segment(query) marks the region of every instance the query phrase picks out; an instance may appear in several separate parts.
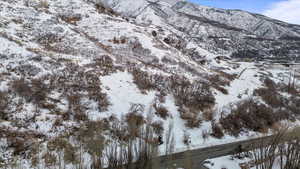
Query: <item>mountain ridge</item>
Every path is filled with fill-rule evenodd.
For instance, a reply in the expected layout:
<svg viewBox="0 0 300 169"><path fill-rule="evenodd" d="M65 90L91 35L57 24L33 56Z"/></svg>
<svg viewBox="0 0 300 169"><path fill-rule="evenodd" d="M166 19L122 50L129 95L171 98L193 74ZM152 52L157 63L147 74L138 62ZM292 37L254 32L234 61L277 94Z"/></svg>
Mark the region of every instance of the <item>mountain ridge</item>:
<svg viewBox="0 0 300 169"><path fill-rule="evenodd" d="M124 16L132 17L142 23L149 23L159 25L165 24L171 26L182 34L189 37L197 37L196 42L206 49L215 48L211 51L217 50L228 55L237 56L247 52L247 50L252 50L253 53L256 53L257 57L267 57L271 56L290 59L298 58L300 55L300 51L296 48L300 47L298 42L300 38L300 25L290 24L264 16L260 14L255 14L240 10L228 10L217 8L203 6L180 0L166 2L162 0L152 1L141 0L137 1L130 0L121 2L114 1L115 6L110 5L109 7ZM137 10L128 10L127 7L134 2L139 2L133 9ZM228 47L227 43L230 43L231 49L223 49ZM227 42L222 41L222 38L229 38ZM214 37L216 41L211 41L210 37ZM108 2L108 0L101 0L104 2ZM280 43L280 45L273 45L276 43ZM203 44L204 40L208 45ZM214 46L222 46L216 48ZM270 40L274 42L274 43L268 41Z"/></svg>

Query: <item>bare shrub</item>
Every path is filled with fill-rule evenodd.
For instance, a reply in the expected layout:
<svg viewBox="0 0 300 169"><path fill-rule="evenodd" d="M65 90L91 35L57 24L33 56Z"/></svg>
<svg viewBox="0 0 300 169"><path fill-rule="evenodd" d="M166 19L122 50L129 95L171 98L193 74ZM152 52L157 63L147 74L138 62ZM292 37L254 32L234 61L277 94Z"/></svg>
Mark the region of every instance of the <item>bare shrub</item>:
<svg viewBox="0 0 300 169"><path fill-rule="evenodd" d="M149 90L153 90L156 89L155 83L155 79L146 72L138 70L139 69L133 69L132 72L134 82L140 90L147 90L145 91Z"/></svg>
<svg viewBox="0 0 300 169"><path fill-rule="evenodd" d="M42 106L43 102L46 100L49 90L48 86L47 86L43 83L41 79L31 79L31 81L26 81L26 80L22 78L23 79L17 79L12 81L11 83L11 87L15 93L22 97L23 98L28 102L31 102L39 106Z"/></svg>
<svg viewBox="0 0 300 169"><path fill-rule="evenodd" d="M99 13L103 13L111 15L117 15L117 13L113 11L113 9L107 7L100 2L98 1L99 2L95 3L95 7Z"/></svg>
<svg viewBox="0 0 300 169"><path fill-rule="evenodd" d="M43 102L45 102L46 99L48 94L50 91L49 92L49 87L42 82L42 79L32 79L31 82L32 98L33 103L37 104L37 105L41 106Z"/></svg>
<svg viewBox="0 0 300 169"><path fill-rule="evenodd" d="M231 74L221 71L217 71L220 75L221 76L229 80L230 81L232 81L237 78L237 74Z"/></svg>
<svg viewBox="0 0 300 169"><path fill-rule="evenodd" d="M81 166L84 160L83 153L84 152L86 151L91 155L92 159L92 168L99 169L103 168L102 160L103 156L103 151L105 147L106 141L105 137L104 136L104 132L109 130L110 129L106 121L104 120L100 120L102 121L89 121L83 124L80 128L76 135L76 139L77 138L79 142L79 146L78 148L80 149L79 156L79 163Z"/></svg>
<svg viewBox="0 0 300 169"><path fill-rule="evenodd" d="M31 100L31 96L32 92L31 93L31 88L30 84L26 81L24 80L26 79L17 79L11 82L11 86L14 91L17 94L22 97L26 99L25 100L29 101Z"/></svg>
<svg viewBox="0 0 300 169"><path fill-rule="evenodd" d="M279 91L284 92L288 92L288 85L283 83L282 84L278 84L268 78L267 78L265 79L264 80L264 85L267 86L262 88L254 90L254 95L259 96L263 99L265 103L274 108L278 108L275 110L276 114L274 116L279 119L284 120L284 119L295 120L295 114L297 117L299 111L297 110L300 105L300 100L297 94L295 95L294 95L290 93L292 96L288 98L287 98L279 93Z"/></svg>
<svg viewBox="0 0 300 169"><path fill-rule="evenodd" d="M143 124L136 127L136 133L132 133L131 125L128 121L124 126L120 126L119 130L120 129L126 127L124 128L130 127L128 128L129 134L129 139L123 140L112 140L108 146L104 150L104 161L108 164L107 168L113 169L114 168L124 168L128 169L133 168L144 168L148 169L152 168L153 164L152 160L157 154L157 149L158 143L152 127L147 121Z"/></svg>
<svg viewBox="0 0 300 169"><path fill-rule="evenodd" d="M57 158L58 164L59 166L67 164L75 164L77 161L76 149L75 148L70 142L67 138L60 137L56 137L48 142L47 145L47 149L51 151L49 152L54 152L58 153Z"/></svg>
<svg viewBox="0 0 300 169"><path fill-rule="evenodd" d="M203 111L203 117L205 121L210 121L214 120L216 111L215 109L207 109Z"/></svg>
<svg viewBox="0 0 300 169"><path fill-rule="evenodd" d="M268 107L262 104L258 103L251 99L249 99L240 102L236 104L236 108L232 109L231 113L227 116L220 119L220 123L224 129L224 130L228 132L232 135L237 136L245 129L256 131L262 131L263 129L270 128L275 122L279 120L276 115L271 108Z"/></svg>
<svg viewBox="0 0 300 169"><path fill-rule="evenodd" d="M128 124L128 128L127 129L130 135L130 137L138 137L139 133L139 128L144 125L146 121L145 120L143 115L141 114L144 110L144 106L142 105L137 104L133 104L130 109L129 113L126 116L125 122Z"/></svg>
<svg viewBox="0 0 300 169"><path fill-rule="evenodd" d="M0 90L0 120L8 120L8 116L7 112L8 114L7 110L9 106L9 97L7 92L1 92Z"/></svg>
<svg viewBox="0 0 300 169"><path fill-rule="evenodd" d="M176 63L176 61L171 59L171 58L165 56L160 60L164 63L171 64L171 65L175 65Z"/></svg>
<svg viewBox="0 0 300 169"><path fill-rule="evenodd" d="M264 84L267 88L272 89L276 89L277 87L276 83L272 80L270 78L266 78L265 80L264 78Z"/></svg>
<svg viewBox="0 0 300 169"><path fill-rule="evenodd" d="M215 103L215 99L210 89L209 84L204 82L198 81L191 82L186 78L180 76L174 75L169 77L165 77L158 75L150 75L146 72L142 71L137 68L133 68L131 71L133 75L135 84L137 85L140 90L155 90L155 89L159 90L163 89L172 94L176 100L176 104L187 107L193 110L202 110L212 107Z"/></svg>
<svg viewBox="0 0 300 169"><path fill-rule="evenodd" d="M161 103L165 103L166 99L165 96L166 98L167 93L164 91L160 91L160 92L156 94L156 99Z"/></svg>
<svg viewBox="0 0 300 169"><path fill-rule="evenodd" d="M105 92L104 94L101 88L101 83L98 75L93 73L94 72L85 72L83 68L77 65L73 64L67 64L65 69L64 69L60 71L56 72L56 74L50 77L50 85L51 89L55 89L59 91L63 94L64 97L69 97L67 96L76 93L83 95L83 97L86 97L91 100L95 101L98 105L98 109L100 112L105 111L107 110L110 103Z"/></svg>
<svg viewBox="0 0 300 169"><path fill-rule="evenodd" d="M207 108L211 108L215 103L215 99L212 93L208 84L203 82L198 82L196 81L192 83L188 80L182 77L175 76L171 76L170 79L170 84L169 89L172 93L174 96L176 100L176 104L181 105L183 105L191 109L196 111L199 110L203 110Z"/></svg>
<svg viewBox="0 0 300 169"><path fill-rule="evenodd" d="M215 103L215 99L210 88L209 84L201 81L194 81L192 82L186 78L179 76L174 75L169 77L165 77L160 75L150 75L146 72L142 71L137 68L133 67L130 71L133 75L135 83L139 89L143 91L151 90L155 90L163 91L165 96L167 92L172 94L174 96L176 105L180 107L181 117L187 120L187 125L194 128L200 126L201 120L199 116L199 112L206 109L213 107Z"/></svg>
<svg viewBox="0 0 300 169"><path fill-rule="evenodd" d="M124 37L119 37L121 38L114 37L112 41L114 44L125 44L127 42L128 38Z"/></svg>
<svg viewBox="0 0 300 169"><path fill-rule="evenodd" d="M83 96L81 94L77 93L71 93L67 96L68 106L68 111L69 115L73 115L74 119L78 120L79 121L84 121L88 120L88 118L85 112L86 110L85 106L82 104L81 100Z"/></svg>
<svg viewBox="0 0 300 169"><path fill-rule="evenodd" d="M290 103L287 107L287 109L291 111L293 114L298 115L300 114L299 110L300 104L300 97L293 96L288 99L290 102Z"/></svg>
<svg viewBox="0 0 300 169"><path fill-rule="evenodd" d="M225 87L230 85L231 78L230 80L229 80L219 75L207 75L207 77L206 77L208 80L211 86L218 90L224 94L228 94L228 90L223 87ZM226 77L229 76L228 74Z"/></svg>
<svg viewBox="0 0 300 169"><path fill-rule="evenodd" d="M151 124L151 125L155 134L158 135L162 135L164 130L163 123L162 121L156 121Z"/></svg>
<svg viewBox="0 0 300 169"><path fill-rule="evenodd" d="M131 112L127 114L126 117L126 122L131 125L134 125L135 127L139 127L145 123L145 121L143 115L139 114L136 112Z"/></svg>
<svg viewBox="0 0 300 169"><path fill-rule="evenodd" d="M299 151L300 147L300 140L298 137L297 139L290 141L289 140L286 144L280 145L279 146L279 150L280 166L281 168L279 169L295 169L299 168L300 162L300 155Z"/></svg>
<svg viewBox="0 0 300 169"><path fill-rule="evenodd" d="M58 16L64 21L71 24L76 25L78 24L76 23L82 19L82 18L80 14L65 14Z"/></svg>
<svg viewBox="0 0 300 169"><path fill-rule="evenodd" d="M219 138L219 139L223 137L224 135L223 131L220 125L214 122L212 122L212 131L211 135L214 137Z"/></svg>
<svg viewBox="0 0 300 169"><path fill-rule="evenodd" d="M74 118L78 121L87 121L88 119L88 117L86 113L81 110L77 111L79 110L76 110L74 116Z"/></svg>
<svg viewBox="0 0 300 169"><path fill-rule="evenodd" d="M164 119L168 119L166 118L169 117L169 113L167 109L167 108L162 105L154 105L155 113L155 114Z"/></svg>
<svg viewBox="0 0 300 169"><path fill-rule="evenodd" d="M7 142L7 147L11 149L12 151L13 156L18 157L16 156L21 156L25 155L26 152L32 148L34 142L35 142L38 140L45 139L45 135L36 132L28 131L22 131L14 130L10 128L6 127L0 127L0 138L6 138Z"/></svg>
<svg viewBox="0 0 300 169"><path fill-rule="evenodd" d="M264 83L265 87L264 88L256 89L253 93L254 95L259 96L269 105L276 108L283 107L284 105L283 100L284 100L283 96L281 96L278 92L280 89L280 85L275 83L274 81L268 78L266 78L264 79Z"/></svg>
<svg viewBox="0 0 300 169"><path fill-rule="evenodd" d="M46 167L52 167L56 165L57 161L55 154L48 152L47 153L43 155L43 157Z"/></svg>
<svg viewBox="0 0 300 169"><path fill-rule="evenodd" d="M174 133L173 128L174 130L174 123L172 122L170 122L168 127L167 130L165 138L166 141L165 146L165 155L167 155L173 153L175 149L175 144Z"/></svg>
<svg viewBox="0 0 300 169"><path fill-rule="evenodd" d="M180 106L179 110L181 118L187 121L186 124L188 127L193 128L199 127L202 121L200 117L199 112L212 107L215 103L215 99L212 93L208 84L206 83L198 82L196 81L192 83L188 80L182 77L181 77L174 76L170 77L170 84L169 89L174 96L176 105Z"/></svg>
<svg viewBox="0 0 300 169"><path fill-rule="evenodd" d="M215 86L216 89L226 95L230 94L229 93L227 89L223 87L219 86Z"/></svg>
<svg viewBox="0 0 300 169"><path fill-rule="evenodd" d="M197 112L192 112L187 109L181 108L179 109L180 115L180 117L184 120L186 121L185 125L190 128L196 128L200 127L200 126L202 122L202 120Z"/></svg>
<svg viewBox="0 0 300 169"><path fill-rule="evenodd" d="M40 148L41 148L41 144L38 142L37 142L33 144L32 145L29 151L28 152L28 159L30 159L32 167L37 167L40 162L41 160L42 162Z"/></svg>
<svg viewBox="0 0 300 169"><path fill-rule="evenodd" d="M283 102L282 99L283 101L282 95L281 97L279 93L277 93L276 89L270 88L259 88L261 89L257 89L254 91L254 95L262 97L263 100L268 104L276 108L281 107L283 106Z"/></svg>
<svg viewBox="0 0 300 169"><path fill-rule="evenodd" d="M37 37L37 42L45 47L48 50L55 51L57 50L53 47L54 45L55 44L61 42L63 37L61 35L49 32L46 34L42 34L38 36L40 37Z"/></svg>
<svg viewBox="0 0 300 169"><path fill-rule="evenodd" d="M91 64L89 65L88 66L94 69L97 68L95 69L100 70L102 71L102 75L108 75L114 72L116 72L117 68L114 66L113 61L110 57L106 55L102 55L102 56L95 58Z"/></svg>
<svg viewBox="0 0 300 169"><path fill-rule="evenodd" d="M202 123L202 119L198 117L197 118L191 119L186 119L186 121L185 125L190 128L196 128L200 127L201 123Z"/></svg>
<svg viewBox="0 0 300 169"><path fill-rule="evenodd" d="M300 152L299 154L300 142L299 135L293 135L296 133L292 133L285 128L279 130L276 134L269 139L262 139L255 144L254 144L249 148L251 148L250 152L254 158L254 162L256 169L262 169L275 168L276 165L278 167L276 168L285 169L296 169L299 167L300 161Z"/></svg>

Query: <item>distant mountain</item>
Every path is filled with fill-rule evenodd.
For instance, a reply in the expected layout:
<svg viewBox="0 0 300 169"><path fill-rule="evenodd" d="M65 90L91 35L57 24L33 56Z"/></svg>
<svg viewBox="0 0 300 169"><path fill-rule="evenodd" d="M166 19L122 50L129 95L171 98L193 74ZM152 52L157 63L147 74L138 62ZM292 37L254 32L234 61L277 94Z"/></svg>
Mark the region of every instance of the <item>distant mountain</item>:
<svg viewBox="0 0 300 169"><path fill-rule="evenodd" d="M175 33L186 41L193 41L200 46L214 53L230 55L234 57L277 57L289 59L293 59L300 56L300 25L290 24L261 15L239 10L227 10L203 6L195 4L182 0L99 0L93 2L104 4L124 16L131 17L142 23L150 23L155 24L164 28L173 29Z"/></svg>

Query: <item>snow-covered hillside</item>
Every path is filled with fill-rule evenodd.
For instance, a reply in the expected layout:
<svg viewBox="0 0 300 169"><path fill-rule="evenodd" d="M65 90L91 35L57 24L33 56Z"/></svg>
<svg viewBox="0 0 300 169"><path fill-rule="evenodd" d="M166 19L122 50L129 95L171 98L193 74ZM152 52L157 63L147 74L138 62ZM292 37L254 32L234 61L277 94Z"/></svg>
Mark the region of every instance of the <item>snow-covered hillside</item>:
<svg viewBox="0 0 300 169"><path fill-rule="evenodd" d="M93 2L103 3L110 7L122 15L136 18L136 22L152 24L173 29L174 33L181 37L183 41L188 42L192 41L199 46L219 55L230 55L236 57L249 57L253 58L270 57L288 58L292 60L299 56L299 49L300 26L286 23L260 15L238 10L228 10L220 9L198 5L182 0L157 0L153 1L141 0L137 1L133 0L124 1L116 0L102 0Z"/></svg>
<svg viewBox="0 0 300 169"><path fill-rule="evenodd" d="M164 143L168 142L166 135L174 134L174 146L172 152L224 143L270 133L286 123L292 126L298 124L299 106L299 78L300 74L298 65L289 67L265 61L254 61L244 53L248 59L230 58L230 54L245 48L257 51L271 58L270 51L277 49L284 57L298 57L300 53L298 48L300 35L299 26L291 25L262 16L240 11L229 11L201 6L178 0L146 1L142 0L102 0L96 1L76 0L0 0L0 168L16 164L23 168L43 167L57 157L54 153L68 154L73 158L66 163L67 168L75 168L79 161L90 167L96 152L91 152L91 145L97 146L100 140L109 145L121 137L115 133L121 132L125 135L129 133L120 129L125 126L130 128L132 118L143 124L151 125L155 131L155 137L162 136ZM159 154L165 154L168 148L164 144L159 147ZM288 53L281 53L281 47ZM58 150L63 147L63 153ZM245 36L252 40L245 40ZM141 138L138 134L134 136Z"/></svg>

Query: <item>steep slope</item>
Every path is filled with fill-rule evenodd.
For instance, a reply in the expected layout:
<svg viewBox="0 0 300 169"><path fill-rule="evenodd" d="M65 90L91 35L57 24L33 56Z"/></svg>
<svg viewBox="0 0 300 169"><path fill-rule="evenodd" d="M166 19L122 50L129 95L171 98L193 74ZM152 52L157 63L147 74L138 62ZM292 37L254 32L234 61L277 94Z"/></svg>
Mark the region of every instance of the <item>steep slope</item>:
<svg viewBox="0 0 300 169"><path fill-rule="evenodd" d="M101 148L111 145L128 146L128 141L144 138L136 130L130 134L129 130L141 127L134 124L149 125L155 129L154 135L149 142L156 144L157 136L162 136L165 142L169 141L166 136L171 133L174 143L172 151L165 145L159 146L160 154L213 144L217 144L259 135L263 132L270 132L272 127L287 122L295 126L298 122L299 92L299 68L290 68L280 65L274 65L267 62L242 62L225 56L235 51L235 46L248 46L241 37L251 35L255 51L265 43L252 37L260 37L263 25L251 34L246 25L256 22L251 20L260 18L276 32L266 34L266 38L274 38L278 46L282 48L282 43L291 41L276 40L275 36L282 36L282 31L286 30L288 35L293 37L296 45L298 35L297 30L299 26L287 24L257 15L241 12L240 16L248 19L240 25L231 19L218 20L216 9L194 5L186 2L174 0L153 1L113 0L98 1L74 0L50 0L46 1L26 0L0 0L0 168L18 164L20 168L44 168L49 165L65 165L67 169L80 165L90 168L97 162ZM66 164L58 163L62 156L66 157ZM298 54L296 49L287 51ZM234 13L238 17L238 11L228 11ZM263 52L269 52L262 47Z"/></svg>

